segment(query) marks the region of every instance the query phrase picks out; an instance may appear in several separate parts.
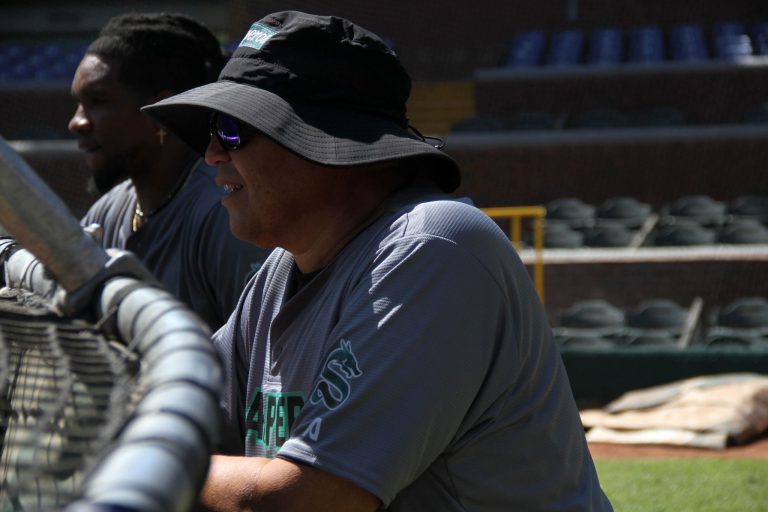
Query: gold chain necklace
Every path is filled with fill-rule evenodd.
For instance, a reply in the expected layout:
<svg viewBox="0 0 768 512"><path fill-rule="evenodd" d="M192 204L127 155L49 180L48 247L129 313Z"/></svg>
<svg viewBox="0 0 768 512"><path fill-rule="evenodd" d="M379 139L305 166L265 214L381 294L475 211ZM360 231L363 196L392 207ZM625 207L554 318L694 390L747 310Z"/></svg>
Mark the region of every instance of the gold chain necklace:
<svg viewBox="0 0 768 512"><path fill-rule="evenodd" d="M142 209L137 198L132 218L132 230L135 232L148 222L149 219L170 203L177 193L181 190L188 180L192 173L192 169L196 166L196 161L186 168L184 172L175 183L173 188L160 205L151 211L145 212Z"/></svg>

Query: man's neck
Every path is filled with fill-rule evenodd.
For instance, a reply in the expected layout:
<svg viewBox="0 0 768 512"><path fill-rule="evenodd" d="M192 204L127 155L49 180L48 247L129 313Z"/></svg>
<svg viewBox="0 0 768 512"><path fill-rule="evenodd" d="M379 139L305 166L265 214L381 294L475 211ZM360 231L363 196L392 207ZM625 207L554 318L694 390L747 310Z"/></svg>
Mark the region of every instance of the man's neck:
<svg viewBox="0 0 768 512"><path fill-rule="evenodd" d="M355 237L384 213L391 197L403 184L403 179L395 174L382 174L377 179L366 182L352 191L348 196L348 200L336 201L337 208L332 208L318 214L314 220L312 234L303 244L304 250L291 251L298 269L303 273L311 273L328 265Z"/></svg>
<svg viewBox="0 0 768 512"><path fill-rule="evenodd" d="M181 144L177 144L160 152L147 168L131 177L136 193L140 208L144 213L153 212L168 202L169 197L177 193L181 182L185 177L190 167L198 157L193 151Z"/></svg>

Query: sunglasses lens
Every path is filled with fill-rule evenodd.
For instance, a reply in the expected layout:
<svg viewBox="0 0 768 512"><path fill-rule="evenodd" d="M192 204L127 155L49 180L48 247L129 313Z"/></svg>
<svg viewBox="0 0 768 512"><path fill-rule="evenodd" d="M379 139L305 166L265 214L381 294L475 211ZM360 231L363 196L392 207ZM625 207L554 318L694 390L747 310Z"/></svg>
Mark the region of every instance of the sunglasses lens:
<svg viewBox="0 0 768 512"><path fill-rule="evenodd" d="M215 122L215 132L223 149L230 151L238 148L241 143L238 120L226 114L220 113L216 115Z"/></svg>

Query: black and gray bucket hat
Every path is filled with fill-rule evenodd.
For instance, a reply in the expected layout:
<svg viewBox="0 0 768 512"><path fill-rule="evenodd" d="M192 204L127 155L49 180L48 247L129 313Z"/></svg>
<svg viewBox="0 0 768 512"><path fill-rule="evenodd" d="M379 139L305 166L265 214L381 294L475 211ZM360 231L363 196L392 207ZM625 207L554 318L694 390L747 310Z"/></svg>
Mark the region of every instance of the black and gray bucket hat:
<svg viewBox="0 0 768 512"><path fill-rule="evenodd" d="M343 18L313 15L295 11L284 11L268 15L252 25L215 82L192 89L141 109L202 154L209 143L209 121L212 111L224 112L253 127L294 153L319 164L338 167L411 159L428 170L444 191L451 192L460 185L460 171L454 160L410 127L406 115L406 104L411 88L411 79L394 52L375 34Z"/></svg>

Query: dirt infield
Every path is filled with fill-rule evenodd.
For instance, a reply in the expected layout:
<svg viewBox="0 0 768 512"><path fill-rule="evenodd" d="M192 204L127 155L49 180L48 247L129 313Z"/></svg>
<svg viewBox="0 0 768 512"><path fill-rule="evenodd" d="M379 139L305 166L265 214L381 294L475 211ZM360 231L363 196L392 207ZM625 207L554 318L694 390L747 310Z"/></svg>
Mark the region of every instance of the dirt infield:
<svg viewBox="0 0 768 512"><path fill-rule="evenodd" d="M721 458L739 458L768 459L768 433L750 443L739 446L733 446L723 450L700 449L671 446L627 445L604 443L590 443L589 447L593 458L687 458L698 457Z"/></svg>

